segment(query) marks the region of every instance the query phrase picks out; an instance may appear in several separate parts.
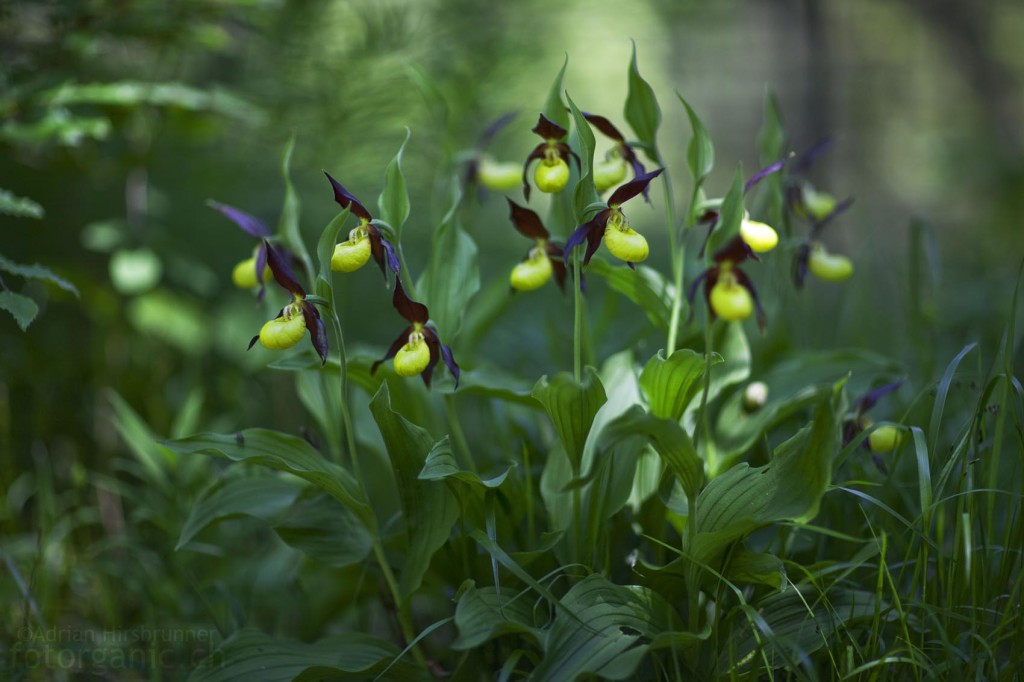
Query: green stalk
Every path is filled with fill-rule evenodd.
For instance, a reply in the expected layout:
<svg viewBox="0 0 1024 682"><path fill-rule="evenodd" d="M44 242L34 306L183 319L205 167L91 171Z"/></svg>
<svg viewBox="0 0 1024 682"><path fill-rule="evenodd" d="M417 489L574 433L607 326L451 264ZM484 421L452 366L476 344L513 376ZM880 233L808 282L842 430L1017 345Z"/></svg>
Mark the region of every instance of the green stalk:
<svg viewBox="0 0 1024 682"><path fill-rule="evenodd" d="M709 397L712 367L712 338L711 329L712 325L709 312L704 324L705 348L705 366L702 396L699 408L700 418L698 422L703 429L706 438L710 439L710 422L707 407ZM698 446L700 431L699 426L694 432L693 442L695 450Z"/></svg>
<svg viewBox="0 0 1024 682"><path fill-rule="evenodd" d="M461 466L468 471L476 471L476 466L455 409L453 394L444 394L444 400L446 413L456 456L460 461Z"/></svg>
<svg viewBox="0 0 1024 682"><path fill-rule="evenodd" d="M673 264L673 299L669 327L666 354L670 355L675 350L678 337L678 330L684 293L683 288L683 278L685 261L683 249L680 248L677 256L673 250L674 257ZM700 188L700 182L696 182L691 195L684 227L692 226L694 219L694 210ZM676 227L673 222L670 231L670 249L673 242ZM682 235L680 234L680 246L682 243ZM670 188L666 196L670 196Z"/></svg>
<svg viewBox="0 0 1024 682"><path fill-rule="evenodd" d="M339 386L340 408L349 456L353 473L362 487L364 481L359 463L355 436L348 398L347 360L341 322L336 310L332 307L332 321L339 351L339 365L340 375ZM406 646L415 639L408 605L403 604L397 582L385 556L382 544L377 532L371 533L374 554L396 607L399 623ZM418 646L413 646L412 651L418 663L425 667L426 661ZM365 487L362 494L366 498Z"/></svg>
<svg viewBox="0 0 1024 682"><path fill-rule="evenodd" d="M583 322L583 309L582 294L580 288L580 263L578 250L574 250L573 257L573 277L574 299L574 346L573 373L575 382L579 383L581 380L582 332Z"/></svg>

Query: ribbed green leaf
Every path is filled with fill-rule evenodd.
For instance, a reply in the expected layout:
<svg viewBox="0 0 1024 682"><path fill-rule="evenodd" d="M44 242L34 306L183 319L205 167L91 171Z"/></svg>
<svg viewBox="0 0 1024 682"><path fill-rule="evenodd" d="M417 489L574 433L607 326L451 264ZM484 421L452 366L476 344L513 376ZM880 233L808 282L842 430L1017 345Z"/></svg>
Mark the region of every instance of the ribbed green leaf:
<svg viewBox="0 0 1024 682"><path fill-rule="evenodd" d="M282 155L281 170L285 188L285 194L278 228L278 232L287 248L312 272L312 261L301 232L300 220L301 214L301 204L290 176L290 164L295 145L295 139L294 134L286 145Z"/></svg>
<svg viewBox="0 0 1024 682"><path fill-rule="evenodd" d="M566 94L573 120L573 136L577 143L577 149L580 160L580 176L574 191L573 204L576 221L581 224L591 219L603 205L594 183L592 170L595 144L595 137L589 124L575 104L571 97Z"/></svg>
<svg viewBox="0 0 1024 682"><path fill-rule="evenodd" d="M248 429L236 434L223 434L203 433L179 440L166 441L162 444L178 454L202 454L227 458L232 461L248 463L288 472L314 484L346 506L371 532L376 530L376 520L370 507L362 500L363 496L360 485L347 470L328 461L305 440L291 435L265 429Z"/></svg>
<svg viewBox="0 0 1024 682"><path fill-rule="evenodd" d="M730 187L723 201L720 216L707 244L706 255L709 259L731 239L738 234L745 210L744 203L744 178L742 164L739 164Z"/></svg>
<svg viewBox="0 0 1024 682"><path fill-rule="evenodd" d="M456 195L452 206L433 235L430 264L417 283L417 295L429 308L431 319L437 327L442 340L450 346L459 333L464 314L469 302L480 288L480 278L477 257L478 249L476 244L458 222L458 212L461 198Z"/></svg>
<svg viewBox="0 0 1024 682"><path fill-rule="evenodd" d="M56 285L60 288L73 294L77 297L79 293L76 287L68 281L58 276L49 269L38 264L28 265L24 265L16 263L0 255L0 271L5 272L25 278L44 280Z"/></svg>
<svg viewBox="0 0 1024 682"><path fill-rule="evenodd" d="M394 645L369 635L355 632L333 635L312 644L291 640L273 638L258 630L249 628L235 632L210 656L199 664L188 679L192 682L277 682L281 680L306 679L347 679L370 680L385 669L399 652ZM400 660L380 680L422 680L428 678L425 672L406 662Z"/></svg>
<svg viewBox="0 0 1024 682"><path fill-rule="evenodd" d="M577 384L570 373L561 373L549 380L547 376L542 377L534 387L532 396L543 405L552 421L575 471L579 472L586 440L595 416L606 400L606 394L595 370L591 367L587 367L582 382Z"/></svg>
<svg viewBox="0 0 1024 682"><path fill-rule="evenodd" d="M321 563L334 567L342 567L360 563L366 559L372 549L372 537L358 519L345 507L328 495L318 495L310 499L304 499L295 504L282 522L274 526L275 531L283 541Z"/></svg>
<svg viewBox="0 0 1024 682"><path fill-rule="evenodd" d="M175 549L180 550L205 528L221 520L244 515L266 520L276 519L295 501L305 486L301 481L274 476L262 476L230 480L209 490L193 505L180 533Z"/></svg>
<svg viewBox="0 0 1024 682"><path fill-rule="evenodd" d="M615 267L600 258L594 258L587 269L587 275L595 275L605 280L609 287L639 306L654 326L661 330L667 330L671 319L671 311L674 287L659 271L644 265L638 265L635 271L626 267Z"/></svg>
<svg viewBox="0 0 1024 682"><path fill-rule="evenodd" d="M714 149L709 133L701 120L685 99L677 93L678 97L685 108L689 119L692 135L687 147L687 160L689 169L696 183L700 185L713 168L714 164Z"/></svg>
<svg viewBox="0 0 1024 682"><path fill-rule="evenodd" d="M402 599L406 600L418 589L427 570L434 552L446 542L459 511L456 499L443 481L419 480L419 475L434 444L434 439L423 429L411 423L392 409L387 382L383 382L370 404L370 410L383 438L392 466L401 501L407 536L407 551L399 587Z"/></svg>
<svg viewBox="0 0 1024 682"><path fill-rule="evenodd" d="M758 527L782 520L806 521L814 517L831 476L831 465L839 446L838 414L841 410L841 383L818 399L812 423L778 447L771 463L753 469L745 463L735 466L711 481L697 498L694 519L696 534L692 541L687 534L683 544L691 556L701 562L711 563L733 542Z"/></svg>
<svg viewBox="0 0 1024 682"><path fill-rule="evenodd" d="M497 488L504 482L514 464L510 465L501 473L489 479L482 479L476 473L463 470L459 467L450 445L449 438L446 436L432 447L426 458L423 468L417 477L421 480L436 481L453 478L477 488Z"/></svg>
<svg viewBox="0 0 1024 682"><path fill-rule="evenodd" d="M27 296L10 291L0 291L0 308L9 312L15 319L22 331L27 331L28 327L38 314L39 310L38 306L33 299Z"/></svg>
<svg viewBox="0 0 1024 682"><path fill-rule="evenodd" d="M566 55L562 66L550 87L546 101L542 112L544 116L568 131L570 122L570 116L562 98L564 87L564 78L568 63L568 55Z"/></svg>
<svg viewBox="0 0 1024 682"><path fill-rule="evenodd" d="M475 648L502 635L514 633L526 636L536 644L540 644L540 634L535 625L539 618L542 624L547 618L547 609L537 604L537 597L528 591L519 592L504 587L500 593L493 587L477 588L471 584L459 597L455 613L455 622L459 635L451 645L454 650L467 650Z"/></svg>
<svg viewBox="0 0 1024 682"><path fill-rule="evenodd" d="M649 648L647 642L664 631L672 630L672 608L651 591L641 587L615 585L602 576L594 574L577 583L561 601L562 606L545 637L545 656L534 671L531 679L557 681L577 679L580 675L594 675L613 680L625 679L633 675ZM566 612L573 614L575 618L566 618Z"/></svg>
<svg viewBox="0 0 1024 682"><path fill-rule="evenodd" d="M378 205L382 219L390 224L395 232L396 236L400 239L403 227L410 214L411 209L409 197L403 172L401 167L401 163L404 150L411 136L411 130L406 127L406 136L396 155L389 163L385 172L385 183L384 188L378 199Z"/></svg>
<svg viewBox="0 0 1024 682"><path fill-rule="evenodd" d="M678 349L667 360L661 351L651 358L643 368L640 379L640 385L648 399L651 412L655 417L679 421L688 404L701 389L707 358L689 349ZM722 363L722 357L716 354L712 358L712 366Z"/></svg>
<svg viewBox="0 0 1024 682"><path fill-rule="evenodd" d="M26 197L18 197L8 190L0 188L0 213L20 217L27 217L41 219L44 215L44 211L41 205L33 200Z"/></svg>
<svg viewBox="0 0 1024 682"><path fill-rule="evenodd" d="M654 417L637 406L631 409L605 427L601 434L602 441L610 444L632 435L641 435L647 438L689 495L695 495L704 481L704 463L697 454L692 441L676 420Z"/></svg>
<svg viewBox="0 0 1024 682"><path fill-rule="evenodd" d="M653 162L659 163L656 145L656 134L661 121L661 111L652 87L648 83L640 74L637 65L636 45L633 41L631 58L628 76L628 92L624 110L624 116L634 132L637 138L643 145L644 151Z"/></svg>

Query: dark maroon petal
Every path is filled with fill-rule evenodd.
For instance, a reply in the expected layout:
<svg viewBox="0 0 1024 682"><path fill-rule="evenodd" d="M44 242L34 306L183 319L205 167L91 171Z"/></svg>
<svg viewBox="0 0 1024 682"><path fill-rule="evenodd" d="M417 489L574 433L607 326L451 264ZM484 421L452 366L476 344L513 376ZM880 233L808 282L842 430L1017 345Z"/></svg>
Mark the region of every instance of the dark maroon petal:
<svg viewBox="0 0 1024 682"><path fill-rule="evenodd" d="M565 284L567 277L568 270L565 265L562 256L554 257L550 257L554 278L561 291L565 292Z"/></svg>
<svg viewBox="0 0 1024 682"><path fill-rule="evenodd" d="M490 124L481 135L478 144L478 148L485 148L497 134L517 116L517 112L513 111L505 114Z"/></svg>
<svg viewBox="0 0 1024 682"><path fill-rule="evenodd" d="M834 142L833 138L830 136L821 139L817 142L809 149L798 156L793 165L792 169L794 173L804 173L811 167L822 154L829 150Z"/></svg>
<svg viewBox="0 0 1024 682"><path fill-rule="evenodd" d="M625 143L625 139L619 130L606 118L602 116L582 112L582 114L589 123L600 131L606 136L620 143Z"/></svg>
<svg viewBox="0 0 1024 682"><path fill-rule="evenodd" d="M263 277L263 272L267 265L267 251L264 242L260 243L255 260L256 280L259 284L258 297L258 301L262 302L266 289Z"/></svg>
<svg viewBox="0 0 1024 682"><path fill-rule="evenodd" d="M322 366L326 363L329 351L328 338L326 328L315 306L311 303L304 301L301 306L306 327L309 331L313 346L321 360Z"/></svg>
<svg viewBox="0 0 1024 682"><path fill-rule="evenodd" d="M208 200L207 205L221 213L231 220L243 230L252 236L258 239L269 237L271 233L264 223L258 219L236 208L212 200Z"/></svg>
<svg viewBox="0 0 1024 682"><path fill-rule="evenodd" d="M248 345L247 350L251 350L251 349L256 343L259 339L261 335L257 334L251 339Z"/></svg>
<svg viewBox="0 0 1024 682"><path fill-rule="evenodd" d="M758 171L750 178L746 182L744 186L744 192L748 192L761 180L765 177L782 169L788 161L788 156L787 158L772 164Z"/></svg>
<svg viewBox="0 0 1024 682"><path fill-rule="evenodd" d="M546 240L550 237L549 233L543 225L538 215L533 211L527 208L520 206L511 200L507 198L510 211L509 217L516 229L521 233L529 238Z"/></svg>
<svg viewBox="0 0 1024 682"><path fill-rule="evenodd" d="M328 173L324 171L325 174L332 186L334 193L334 200L344 209L350 209L351 213L364 220L368 221L372 219L370 214L364 206L342 185Z"/></svg>
<svg viewBox="0 0 1024 682"><path fill-rule="evenodd" d="M588 244L583 264L588 264L593 254L600 244L611 209L603 209L592 220L580 226L570 235L563 249L563 260L567 266L572 250L587 240Z"/></svg>
<svg viewBox="0 0 1024 682"><path fill-rule="evenodd" d="M663 172L664 168L660 168L648 173L646 173L629 182L622 185L614 191L608 201L609 207L617 207L644 191L652 180L656 178Z"/></svg>
<svg viewBox="0 0 1024 682"><path fill-rule="evenodd" d="M303 297L307 294L297 281L286 259L280 253L265 240L263 243L267 251L267 261L276 281L284 288L296 296Z"/></svg>
<svg viewBox="0 0 1024 682"><path fill-rule="evenodd" d="M397 277L393 298L393 305L400 315L408 321L414 323L425 324L429 318L429 313L427 308L424 304L413 301L408 297L402 285L400 277Z"/></svg>
<svg viewBox="0 0 1024 682"><path fill-rule="evenodd" d="M806 279L811 248L809 244L803 243L798 249L794 258L793 273L794 283L797 289L802 289Z"/></svg>
<svg viewBox="0 0 1024 682"><path fill-rule="evenodd" d="M697 290L701 283L705 281L709 277L709 273L713 270L709 268L701 273L690 285L687 291L687 301L692 305Z"/></svg>
<svg viewBox="0 0 1024 682"><path fill-rule="evenodd" d="M883 397L897 390L905 380L901 379L894 382L882 385L862 395L858 400L856 404L856 412L858 416L868 411Z"/></svg>
<svg viewBox="0 0 1024 682"><path fill-rule="evenodd" d="M863 430L859 423L859 419L848 419L843 422L842 437L842 445L845 447L855 439Z"/></svg>
<svg viewBox="0 0 1024 682"><path fill-rule="evenodd" d="M534 160L544 158L547 147L546 143L541 143L533 149L524 162L522 177L524 199L528 201L530 193L530 187L527 174L530 163Z"/></svg>
<svg viewBox="0 0 1024 682"><path fill-rule="evenodd" d="M638 178L646 174L646 169L644 165L628 146L623 146L623 156L632 167L634 174L634 179ZM642 192L646 202L650 204L649 193L649 186L645 186Z"/></svg>
<svg viewBox="0 0 1024 682"><path fill-rule="evenodd" d="M556 149L560 157L567 162L571 159L575 162L577 172L581 172L581 161L578 155L565 143L557 143Z"/></svg>
<svg viewBox="0 0 1024 682"><path fill-rule="evenodd" d="M742 262L749 258L759 261L759 258L751 249L741 236L736 235L723 247L714 255L714 261L717 263L729 262L735 264Z"/></svg>
<svg viewBox="0 0 1024 682"><path fill-rule="evenodd" d="M838 205L829 213L812 227L811 234L812 238L818 237L827 224L850 208L854 201L854 197L848 197Z"/></svg>
<svg viewBox="0 0 1024 682"><path fill-rule="evenodd" d="M546 140L559 140L565 137L567 131L548 119L542 114L539 117L537 125L531 131Z"/></svg>
<svg viewBox="0 0 1024 682"><path fill-rule="evenodd" d="M460 376L460 369L454 358L450 347L440 342L440 349L441 355L445 364L448 368L455 380L455 389L459 388L458 387Z"/></svg>
<svg viewBox="0 0 1024 682"><path fill-rule="evenodd" d="M733 268L733 272L737 281L740 285L747 289L754 301L759 329L764 333L766 326L766 315L761 305L755 288L753 283L745 273L737 268Z"/></svg>
<svg viewBox="0 0 1024 682"><path fill-rule="evenodd" d="M379 360L373 363L371 367L371 374L375 374L378 367L384 362L395 357L397 353L408 341L408 337L414 329L410 326L405 328L393 342L384 356Z"/></svg>

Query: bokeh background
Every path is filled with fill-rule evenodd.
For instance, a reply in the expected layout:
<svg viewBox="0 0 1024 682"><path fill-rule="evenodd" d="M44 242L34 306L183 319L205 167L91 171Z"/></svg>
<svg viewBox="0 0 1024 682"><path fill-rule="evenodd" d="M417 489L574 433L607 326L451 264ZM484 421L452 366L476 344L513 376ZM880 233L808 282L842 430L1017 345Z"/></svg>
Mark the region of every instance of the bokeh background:
<svg viewBox="0 0 1024 682"><path fill-rule="evenodd" d="M793 152L831 135L835 144L813 169L814 185L857 202L828 232L828 245L853 257L857 274L844 285L817 284L797 294L789 282L788 254L772 256L757 275L771 320L767 335L754 339L755 359L798 349L860 346L892 356L926 384L965 343L977 340L994 347L1004 329L1024 248L1021 227L1024 201L1024 5L1014 0L959 0L594 1L375 0L299 2L256 0L90 0L79 2L6 2L0 5L0 187L41 204L43 219L0 216L0 253L17 263L43 263L78 286L80 299L41 282L5 275L6 286L35 298L43 312L24 334L6 314L0 315L0 490L6 491L0 526L8 536L33 525L23 518L40 475L72 488L125 451L111 420L111 390L123 397L158 434L176 434L189 427L229 431L257 424L297 431L304 423L287 375L267 371L268 351L244 349L269 310L231 285L231 267L251 254L253 240L204 204L211 198L242 208L276 226L284 191L280 170L282 149L296 135L292 175L303 204L302 226L310 247L337 209L320 170L327 169L373 208L385 167L411 129L403 162L414 209L404 237L410 268L422 272L431 234L445 211L459 151L470 148L488 122L513 109L520 114L490 149L501 160L521 160L537 140L528 132L567 54L566 88L581 108L607 116L623 129L628 64L634 40L641 71L659 96L664 118L660 138L681 197L688 193L685 152L690 130L677 91L702 115L717 148L709 192L724 194L738 162L755 169L766 94L776 96ZM468 367L484 361L535 377L570 366L572 334L564 324L572 302L550 289L509 299L496 320L469 318L464 336L482 339L476 357L459 358ZM337 279L347 337L362 353L381 353L399 324L375 268ZM493 194L465 220L481 251L482 296L504 296L508 272L527 246L507 221L505 203ZM595 284L592 323L614 349L630 338L643 358L657 351L659 339L644 331L645 317ZM658 190L652 207L630 206L630 218L652 238L652 265L668 270ZM85 487L110 529L120 513L118 495ZM126 87L91 93L75 86L120 83ZM134 83L166 84L158 96Z"/></svg>

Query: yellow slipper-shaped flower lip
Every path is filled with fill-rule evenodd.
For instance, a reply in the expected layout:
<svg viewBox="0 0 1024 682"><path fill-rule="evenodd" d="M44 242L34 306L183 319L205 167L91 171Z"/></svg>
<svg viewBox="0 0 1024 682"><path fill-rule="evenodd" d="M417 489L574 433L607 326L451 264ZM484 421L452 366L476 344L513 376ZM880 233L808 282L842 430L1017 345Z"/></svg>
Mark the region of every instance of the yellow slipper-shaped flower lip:
<svg viewBox="0 0 1024 682"><path fill-rule="evenodd" d="M530 188L527 178L528 166L535 160L543 160L536 171L534 179L541 191L552 193L563 189L569 178L568 159L573 158L579 170L580 162L578 157L564 141L568 131L541 115L532 131L544 140L531 151L524 162L522 169L522 178L524 199L529 200ZM565 164L564 168L557 161L559 160ZM542 170L541 166L546 166L548 170Z"/></svg>
<svg viewBox="0 0 1024 682"><path fill-rule="evenodd" d="M577 227L567 241L563 250L565 264L567 265L572 250L586 241L587 245L583 261L584 266L589 264L591 258L602 242L607 231L629 229L624 216L620 210L621 205L644 191L652 180L659 176L665 169L656 169L618 187L607 200L608 208L599 211L591 221ZM639 243L631 240L636 254L640 253ZM623 252L627 249L623 243ZM609 222L613 223L610 227Z"/></svg>
<svg viewBox="0 0 1024 682"><path fill-rule="evenodd" d="M744 218L741 222L740 229L740 234L742 238L753 251L757 253L764 253L770 251L775 248L779 241L777 232L770 226L765 223Z"/></svg>
<svg viewBox="0 0 1024 682"><path fill-rule="evenodd" d="M896 427L889 425L882 425L872 431L868 438L869 448L872 452L886 452L894 450L899 447L902 441L902 431Z"/></svg>
<svg viewBox="0 0 1024 682"><path fill-rule="evenodd" d="M733 272L723 274L713 286L709 295L710 307L718 317L730 321L737 321L749 318L755 309L753 299L749 291L738 283Z"/></svg>
<svg viewBox="0 0 1024 682"><path fill-rule="evenodd" d="M329 350L326 328L315 305L306 298L306 292L298 282L286 260L277 250L264 240L263 245L267 255L267 263L276 282L292 295L293 301L283 308L276 318L265 323L258 334L251 339L248 348L250 349L259 341L267 348L278 350L294 346L302 337L305 330L309 331L312 344L320 359L322 365L326 363Z"/></svg>
<svg viewBox="0 0 1024 682"><path fill-rule="evenodd" d="M558 243L551 241L549 233L536 213L529 209L518 205L510 199L506 198L510 211L509 218L516 230L536 242L536 246L531 250L527 260L516 266L510 276L510 284L513 289L523 291L537 288L542 285L553 275L560 289L564 291L567 271L563 261L563 249ZM538 262L526 267L535 258L540 259L542 253L547 265ZM550 270L547 274L543 273L549 266Z"/></svg>
<svg viewBox="0 0 1024 682"><path fill-rule="evenodd" d="M358 229L352 231L348 240L336 245L331 260L331 271L352 272L360 268L367 263L371 255L372 246L371 241L367 233Z"/></svg>
<svg viewBox="0 0 1024 682"><path fill-rule="evenodd" d="M264 282L272 277L270 269L265 265L263 269L262 276L258 281L256 272L257 260L255 256L237 263L232 272L232 280L235 286L244 289L250 289L260 285Z"/></svg>
<svg viewBox="0 0 1024 682"><path fill-rule="evenodd" d="M488 157L481 157L476 166L476 180L484 187L489 190L499 192L510 192L520 186L522 170L521 165L515 162L498 162Z"/></svg>
<svg viewBox="0 0 1024 682"><path fill-rule="evenodd" d="M849 258L840 254L830 254L823 245L818 244L812 247L808 259L808 265L810 272L823 281L839 282L848 279L853 273L853 264Z"/></svg>
<svg viewBox="0 0 1024 682"><path fill-rule="evenodd" d="M640 234L631 228L610 227L605 230L603 241L611 254L628 263L633 263L645 261L649 254L649 247L645 238Z"/></svg>
<svg viewBox="0 0 1024 682"><path fill-rule="evenodd" d="M384 237L379 228L373 224L373 218L369 212L344 186L328 173L323 171L332 187L335 201L344 209L349 209L360 221L360 229L365 230L369 241L371 255L377 263L387 282L389 270L397 276L400 272L401 268L397 253L392 243ZM332 270L334 264L332 256Z"/></svg>
<svg viewBox="0 0 1024 682"><path fill-rule="evenodd" d="M422 334L414 332L410 336L410 340L398 350L393 360L393 364L396 374L406 377L416 376L425 370L431 359L430 351L428 345L423 338Z"/></svg>
<svg viewBox="0 0 1024 682"><path fill-rule="evenodd" d="M594 168L594 180L597 191L601 193L622 182L627 173L627 165L625 160L620 156L614 156L613 158L607 159L596 164Z"/></svg>
<svg viewBox="0 0 1024 682"><path fill-rule="evenodd" d="M739 320L748 318L752 312L756 312L759 327L763 332L766 326L766 315L760 304L754 284L738 265L749 258L758 259L740 235L736 235L714 255L712 264L691 283L687 293L687 299L692 304L699 287L703 284L704 297L712 318L721 317L727 320Z"/></svg>
<svg viewBox="0 0 1024 682"><path fill-rule="evenodd" d="M409 298L405 292L400 278L396 278L393 305L402 317L410 323L397 337L383 358L375 362L371 367L371 374L375 373L379 366L385 361L395 358L395 368L397 373L407 376L404 372L409 371L422 359L422 352L412 340L419 341L418 346L426 348L428 360L421 370L412 374L419 373L427 388L430 388L433 371L438 361L442 359L455 379L455 388L459 386L460 370L449 347L441 342L436 330L428 324L429 312L426 306ZM399 363L397 355L408 345L413 346L407 350Z"/></svg>
<svg viewBox="0 0 1024 682"><path fill-rule="evenodd" d="M616 156L622 159L633 168L634 180L646 174L646 169L620 131L606 117L586 112L581 112L590 125L614 141L616 145L612 152ZM600 177L601 163L595 169L595 185L600 193L624 180L624 174L616 180L606 185ZM648 194L650 188L646 186L643 190L645 201L650 202Z"/></svg>

